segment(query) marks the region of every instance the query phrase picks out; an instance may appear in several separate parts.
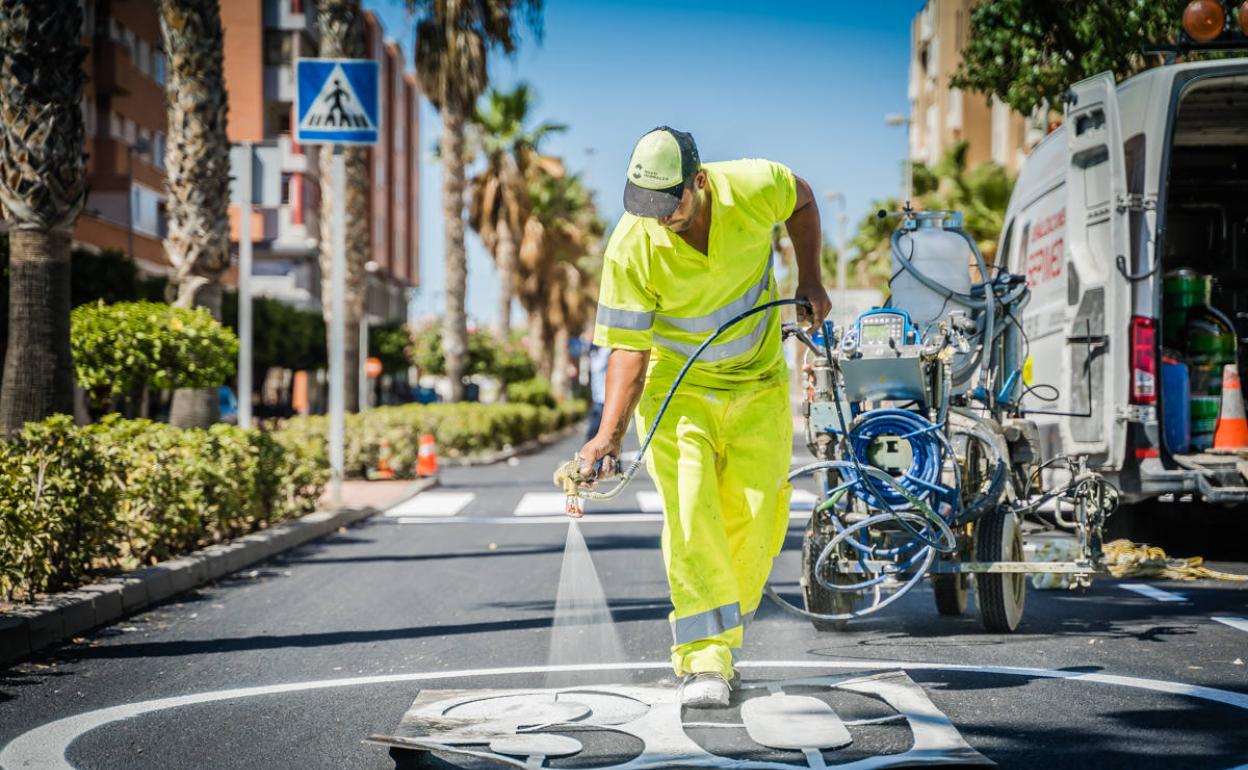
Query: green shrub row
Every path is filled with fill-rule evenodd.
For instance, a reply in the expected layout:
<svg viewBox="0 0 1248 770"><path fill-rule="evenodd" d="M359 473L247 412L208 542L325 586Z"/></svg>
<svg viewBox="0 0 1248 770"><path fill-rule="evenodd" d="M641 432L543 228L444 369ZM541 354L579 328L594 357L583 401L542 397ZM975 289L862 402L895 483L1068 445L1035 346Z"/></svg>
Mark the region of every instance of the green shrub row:
<svg viewBox="0 0 1248 770"><path fill-rule="evenodd" d="M263 432L219 424L207 430L184 430L145 420L123 420L111 415L97 424L78 428L68 416L61 415L27 425L20 435L0 443L0 593L11 599L72 587L89 574L114 569L130 569L256 530L279 520L313 510L327 475L315 459Z"/></svg>
<svg viewBox="0 0 1248 770"><path fill-rule="evenodd" d="M344 466L348 477L365 477L376 468L383 440L389 444L391 467L400 478L413 476L421 434L428 432L434 434L440 456L460 457L484 453L519 444L582 419L586 411L585 402L567 401L550 407L519 403L412 404L371 409L361 414L347 416ZM327 422L323 415L291 418L274 434L277 441L301 455L315 458L318 467L325 468L328 464L326 444Z"/></svg>

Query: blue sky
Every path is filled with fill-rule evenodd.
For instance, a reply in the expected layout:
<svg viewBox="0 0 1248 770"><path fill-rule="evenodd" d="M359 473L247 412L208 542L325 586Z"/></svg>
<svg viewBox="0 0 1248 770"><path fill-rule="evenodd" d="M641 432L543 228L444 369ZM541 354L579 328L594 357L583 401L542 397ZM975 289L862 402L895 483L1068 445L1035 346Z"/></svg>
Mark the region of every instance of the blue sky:
<svg viewBox="0 0 1248 770"><path fill-rule="evenodd" d="M694 134L704 161L759 156L782 162L809 181L820 198L826 236L834 240L836 208L821 198L828 190L845 193L851 225L867 212L871 201L895 193L900 186L900 163L905 151L904 129L883 124L887 112L906 113L910 23L922 0L876 0L872 2L796 0L547 0L542 42L526 39L516 57L496 57L491 66L492 83L504 89L523 79L538 91L534 119L568 123L569 131L552 137L543 150L562 156L573 171L583 172L604 218L613 223L622 211L623 172L635 139L657 124L668 124ZM422 285L412 310L417 317L439 313L442 307L441 168L430 156L441 129L438 114L426 102L422 109L421 254ZM490 258L470 232L468 299L469 317L488 324L493 318L498 286ZM401 42L411 64L412 28L401 0L363 0L383 21L387 35Z"/></svg>

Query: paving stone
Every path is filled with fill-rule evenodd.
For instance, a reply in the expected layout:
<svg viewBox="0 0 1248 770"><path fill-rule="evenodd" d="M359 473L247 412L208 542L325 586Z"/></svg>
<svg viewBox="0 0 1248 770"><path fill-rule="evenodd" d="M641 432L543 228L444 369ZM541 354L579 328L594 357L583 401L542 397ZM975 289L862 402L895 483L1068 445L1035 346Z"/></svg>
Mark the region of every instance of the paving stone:
<svg viewBox="0 0 1248 770"><path fill-rule="evenodd" d="M52 601L59 609L62 616L63 632L66 637L72 637L85 633L97 625L93 594L80 591L75 591L57 595Z"/></svg>

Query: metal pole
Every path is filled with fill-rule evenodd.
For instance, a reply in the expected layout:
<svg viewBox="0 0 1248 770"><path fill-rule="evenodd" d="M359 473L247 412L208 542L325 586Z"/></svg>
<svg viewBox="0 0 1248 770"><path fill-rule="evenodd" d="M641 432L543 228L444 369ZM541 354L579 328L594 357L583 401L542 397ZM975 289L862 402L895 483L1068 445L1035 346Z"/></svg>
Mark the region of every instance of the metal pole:
<svg viewBox="0 0 1248 770"><path fill-rule="evenodd" d="M253 255L251 224L253 198L252 179L252 143L242 141L243 159L238 181L242 191L240 206L239 237L239 272L238 317L239 346L237 379L238 387L238 425L245 429L251 427L252 413L253 312L251 283Z"/></svg>
<svg viewBox="0 0 1248 770"><path fill-rule="evenodd" d="M345 165L343 145L334 144L331 169L332 213L331 295L330 299L331 317L329 333L329 455L331 475L331 501L334 507L342 507L342 487L344 464L345 418L345 240Z"/></svg>
<svg viewBox="0 0 1248 770"><path fill-rule="evenodd" d="M127 187L126 191L127 199L127 205L126 209L127 217L127 256L132 262L134 259L133 211L133 156L134 148L132 144L127 143Z"/></svg>
<svg viewBox="0 0 1248 770"><path fill-rule="evenodd" d="M359 342L357 368L358 380L358 412L364 412L370 407L369 388L369 378L366 371L366 367L368 355L369 323L367 317L361 317L359 325Z"/></svg>
<svg viewBox="0 0 1248 770"><path fill-rule="evenodd" d="M837 289L841 310L844 313L848 303L847 296L847 271L848 253L847 236L848 216L842 203L842 210L838 216L838 249L837 272Z"/></svg>

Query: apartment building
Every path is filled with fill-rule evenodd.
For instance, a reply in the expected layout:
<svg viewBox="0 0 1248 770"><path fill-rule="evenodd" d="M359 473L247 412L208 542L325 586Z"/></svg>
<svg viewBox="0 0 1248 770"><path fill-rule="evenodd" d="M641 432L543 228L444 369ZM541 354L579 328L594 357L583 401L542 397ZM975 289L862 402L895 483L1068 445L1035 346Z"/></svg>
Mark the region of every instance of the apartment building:
<svg viewBox="0 0 1248 770"><path fill-rule="evenodd" d="M962 60L962 53L970 34L970 13L979 0L928 0L912 21L911 40L909 153L912 160L929 164L937 162L948 148L961 141L968 142L968 167L991 161L1006 167L1011 173L1017 173L1026 155L1044 136L1047 130L1047 115L1042 112L1032 116L1023 116L995 98L953 88L949 82Z"/></svg>
<svg viewBox="0 0 1248 770"><path fill-rule="evenodd" d="M252 142L254 290L310 310L321 308L319 146L302 146L294 141L295 59L318 56L319 41L314 0L262 0L222 4L222 16L225 38L225 75L230 104L229 135L232 143ZM365 313L372 324L405 319L409 291L418 285L419 90L400 46L386 39L381 25L372 13L365 13L366 55L379 62L382 94L381 141L367 152L370 177L370 267ZM246 156L237 146L232 158L235 179ZM237 240L239 209L231 209L232 231Z"/></svg>
<svg viewBox="0 0 1248 770"><path fill-rule="evenodd" d="M94 250L115 250L130 253L144 272L152 273L168 272L162 241L165 233L164 198L166 115L163 92L168 65L161 48L159 20L153 0L84 0L83 44L89 48L84 64L88 77L82 99L87 159L88 197L72 234L74 245Z"/></svg>

